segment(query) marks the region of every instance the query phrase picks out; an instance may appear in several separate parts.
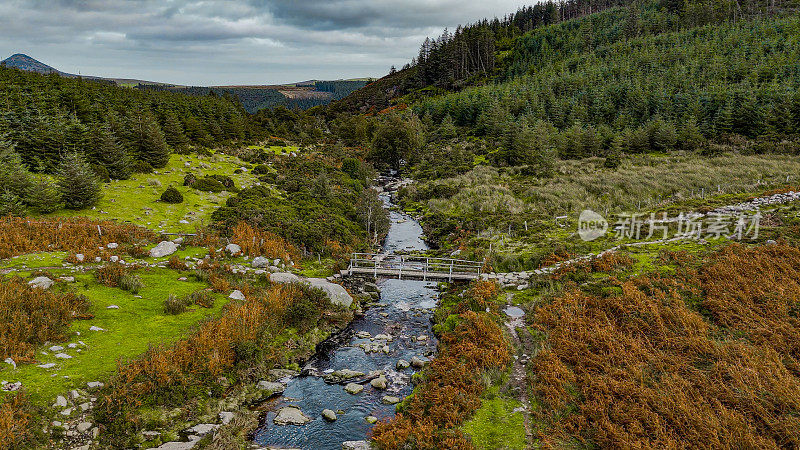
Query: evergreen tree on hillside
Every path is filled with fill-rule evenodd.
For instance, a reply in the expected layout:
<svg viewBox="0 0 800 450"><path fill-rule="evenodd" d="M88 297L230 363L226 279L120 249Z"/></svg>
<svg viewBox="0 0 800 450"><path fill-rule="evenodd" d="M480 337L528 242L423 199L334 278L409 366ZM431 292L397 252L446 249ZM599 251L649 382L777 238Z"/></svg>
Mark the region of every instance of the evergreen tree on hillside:
<svg viewBox="0 0 800 450"><path fill-rule="evenodd" d="M132 160L129 154L117 140L109 124L103 124L94 128L91 133L92 145L92 160L98 164L106 168L111 178L121 180L128 179L132 172Z"/></svg>
<svg viewBox="0 0 800 450"><path fill-rule="evenodd" d="M177 149L181 148L187 144L188 140L184 132L183 126L174 113L169 113L165 116L163 129L166 142L173 149Z"/></svg>
<svg viewBox="0 0 800 450"><path fill-rule="evenodd" d="M83 209L92 206L97 203L101 196L101 189L100 184L90 166L83 156L77 153L68 153L62 159L57 172L59 190L61 191L63 201L66 207L70 209Z"/></svg>
<svg viewBox="0 0 800 450"><path fill-rule="evenodd" d="M127 125L129 132L127 139L131 147L132 153L140 160L146 162L155 168L165 167L169 160L169 148L165 139L164 134L157 122L151 115L143 111L132 112L128 118Z"/></svg>

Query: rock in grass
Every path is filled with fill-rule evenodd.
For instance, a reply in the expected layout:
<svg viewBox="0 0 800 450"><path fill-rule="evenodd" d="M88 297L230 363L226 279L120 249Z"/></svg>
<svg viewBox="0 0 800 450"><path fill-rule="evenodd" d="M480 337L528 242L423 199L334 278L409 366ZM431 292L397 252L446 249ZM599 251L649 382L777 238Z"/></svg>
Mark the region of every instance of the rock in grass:
<svg viewBox="0 0 800 450"><path fill-rule="evenodd" d="M287 406L279 410L273 421L276 425L298 425L296 426L304 425L312 420L312 419L305 415L299 408L292 406Z"/></svg>
<svg viewBox="0 0 800 450"><path fill-rule="evenodd" d="M226 251L232 255L236 255L240 254L242 250L240 246L236 244L228 244L225 249Z"/></svg>
<svg viewBox="0 0 800 450"><path fill-rule="evenodd" d="M298 276L288 272L271 273L270 277L270 282L275 283L287 284L292 283L299 283L300 279Z"/></svg>
<svg viewBox="0 0 800 450"><path fill-rule="evenodd" d="M46 290L50 288L54 284L53 280L49 278L44 276L40 276L35 278L28 283L32 287Z"/></svg>
<svg viewBox="0 0 800 450"><path fill-rule="evenodd" d="M238 290L234 290L229 296L230 299L237 300L245 300L245 296L242 292Z"/></svg>
<svg viewBox="0 0 800 450"><path fill-rule="evenodd" d="M217 424L199 424L185 430L186 433L198 436L204 436L217 430L221 426Z"/></svg>
<svg viewBox="0 0 800 450"><path fill-rule="evenodd" d="M88 430L92 428L93 424L89 422L83 422L78 424L76 430L80 433L84 433L88 431Z"/></svg>
<svg viewBox="0 0 800 450"><path fill-rule="evenodd" d="M57 395L56 401L54 405L54 407L66 408L67 404L67 399L63 396L59 395L58 397Z"/></svg>
<svg viewBox="0 0 800 450"><path fill-rule="evenodd" d="M361 385L356 383L349 383L344 387L345 391L352 395L356 395L362 392L364 388L365 387Z"/></svg>
<svg viewBox="0 0 800 450"><path fill-rule="evenodd" d="M70 359L73 357L65 353L57 353L55 356L55 358L62 359Z"/></svg>
<svg viewBox="0 0 800 450"><path fill-rule="evenodd" d="M95 381L93 382L89 382L87 383L87 387L90 389L101 389L104 387L104 383Z"/></svg>
<svg viewBox="0 0 800 450"><path fill-rule="evenodd" d="M218 414L220 421L223 425L227 425L228 424L234 419L235 415L233 412L231 412L223 411Z"/></svg>
<svg viewBox="0 0 800 450"><path fill-rule="evenodd" d="M53 346L52 346L48 349L52 352L58 352L64 350L64 348L63 346L59 346L55 345Z"/></svg>
<svg viewBox="0 0 800 450"><path fill-rule="evenodd" d="M336 421L337 417L336 413L332 410L328 409L324 409L321 414L324 419L331 422Z"/></svg>
<svg viewBox="0 0 800 450"><path fill-rule="evenodd" d="M161 241L157 246L151 249L149 253L150 257L157 258L164 257L172 254L176 252L177 248L176 244L170 241Z"/></svg>
<svg viewBox="0 0 800 450"><path fill-rule="evenodd" d="M254 268L265 268L269 266L269 262L271 262L266 258L261 256L257 256L259 257L256 257L252 260L251 265Z"/></svg>

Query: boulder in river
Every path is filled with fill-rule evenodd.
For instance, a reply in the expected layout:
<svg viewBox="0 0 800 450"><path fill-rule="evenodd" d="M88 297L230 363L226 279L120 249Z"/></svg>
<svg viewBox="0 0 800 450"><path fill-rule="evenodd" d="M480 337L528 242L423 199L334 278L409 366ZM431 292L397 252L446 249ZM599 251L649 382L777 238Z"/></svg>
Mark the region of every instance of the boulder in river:
<svg viewBox="0 0 800 450"><path fill-rule="evenodd" d="M410 363L408 361L401 359L402 360L398 360L396 364L396 369L399 370L404 370L409 368L410 367Z"/></svg>
<svg viewBox="0 0 800 450"><path fill-rule="evenodd" d="M324 419L331 422L336 420L338 418L337 417L336 413L332 410L328 409L324 409L321 414Z"/></svg>
<svg viewBox="0 0 800 450"><path fill-rule="evenodd" d="M375 389L384 390L386 389L388 385L388 381L384 375L380 375L380 376L370 381L371 386L375 388Z"/></svg>
<svg viewBox="0 0 800 450"><path fill-rule="evenodd" d="M384 404L393 405L401 402L400 398L399 398L395 396L384 396L383 398L382 396L382 401Z"/></svg>
<svg viewBox="0 0 800 450"><path fill-rule="evenodd" d="M344 387L345 391L352 395L356 395L362 392L364 388L365 387L361 385L356 383L349 383Z"/></svg>
<svg viewBox="0 0 800 450"><path fill-rule="evenodd" d="M324 381L330 384L339 384L352 379L364 376L365 374L362 372L355 371L348 369L342 369L323 375Z"/></svg>
<svg viewBox="0 0 800 450"><path fill-rule="evenodd" d="M305 415L299 408L292 406L288 406L280 409L273 421L277 425L304 425L312 420L312 419Z"/></svg>
<svg viewBox="0 0 800 450"><path fill-rule="evenodd" d="M422 369L425 365L425 361L415 356L411 358L411 366L417 369Z"/></svg>

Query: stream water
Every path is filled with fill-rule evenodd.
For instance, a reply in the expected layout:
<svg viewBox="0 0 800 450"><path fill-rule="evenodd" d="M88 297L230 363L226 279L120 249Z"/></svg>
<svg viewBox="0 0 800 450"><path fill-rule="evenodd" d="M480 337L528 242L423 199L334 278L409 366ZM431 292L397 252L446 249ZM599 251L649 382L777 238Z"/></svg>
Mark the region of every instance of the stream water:
<svg viewBox="0 0 800 450"><path fill-rule="evenodd" d="M390 383L386 390L378 390L366 383L363 391L356 395L347 394L342 385L326 384L321 377L301 376L290 380L283 395L265 415L260 427L252 436L257 445L275 448L294 448L320 450L340 450L344 441L366 440L372 426L364 420L369 415L382 420L394 415L395 406L383 404L382 397L387 395L402 398L411 393L410 379L416 369L396 370L396 362L401 359L408 361L415 356L424 359L436 350L436 342L431 330L431 316L437 303L436 283L410 280L385 279L377 281L380 289L380 305L368 309L363 316L354 320L344 332L348 338L339 346L317 355L310 363L320 373L327 373L334 370L349 369L365 373L382 369ZM409 216L396 211L390 211L391 226L384 244L384 252L391 253L407 250L427 250L421 226ZM302 426L286 425L274 425L273 420L279 408L289 405L299 407L312 421ZM373 337L379 334L390 334L394 339L386 343L390 352L367 353L357 345L372 342L369 338L357 338L356 333L366 331ZM342 412L333 423L320 417L324 408ZM392 206L389 194L383 193L382 198L387 209ZM417 339L424 335L428 339Z"/></svg>

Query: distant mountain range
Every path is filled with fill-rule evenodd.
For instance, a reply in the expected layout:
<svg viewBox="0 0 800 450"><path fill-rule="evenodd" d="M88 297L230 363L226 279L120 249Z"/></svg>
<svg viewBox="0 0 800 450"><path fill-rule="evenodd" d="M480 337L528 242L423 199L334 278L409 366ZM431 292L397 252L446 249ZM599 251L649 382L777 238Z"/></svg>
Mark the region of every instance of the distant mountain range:
<svg viewBox="0 0 800 450"><path fill-rule="evenodd" d="M63 72L24 54L17 53L0 62L1 66L44 74L55 73L62 76L73 78L80 77L86 79L115 84L124 87L154 90L163 90L191 95L207 95L212 90L218 93L227 92L237 96L246 110L253 113L260 109L269 108L280 105L304 109L342 99L354 91L368 84L371 80L367 78L330 81L311 80L281 85L254 85L240 86L234 85L201 87L180 85L126 78L109 78L93 76L77 75Z"/></svg>

